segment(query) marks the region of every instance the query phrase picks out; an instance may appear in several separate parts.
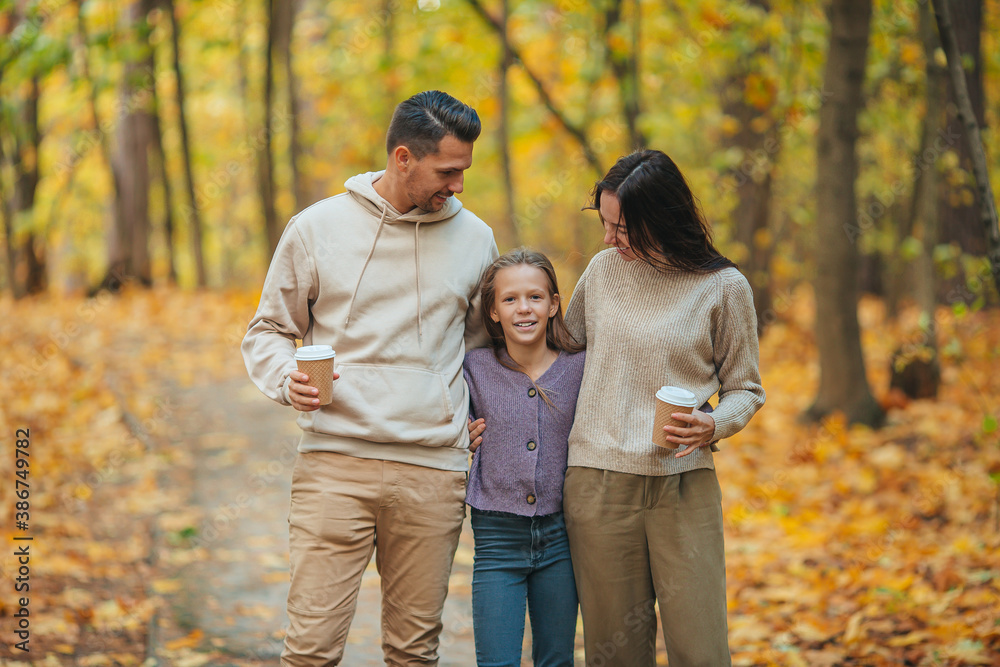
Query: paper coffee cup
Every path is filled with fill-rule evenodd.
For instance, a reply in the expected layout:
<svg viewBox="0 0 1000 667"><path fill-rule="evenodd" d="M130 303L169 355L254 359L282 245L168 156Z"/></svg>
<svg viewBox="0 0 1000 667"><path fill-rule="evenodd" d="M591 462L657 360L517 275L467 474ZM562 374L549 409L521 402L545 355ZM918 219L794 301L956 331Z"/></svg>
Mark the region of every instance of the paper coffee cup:
<svg viewBox="0 0 1000 667"><path fill-rule="evenodd" d="M666 425L673 425L681 427L689 427L688 423L673 419L670 414L677 412L690 414L697 405L695 395L686 389L670 386L663 386L656 394L656 407L653 426L652 443L658 446L670 449L677 449L678 445L665 439L667 434L662 428Z"/></svg>
<svg viewBox="0 0 1000 667"><path fill-rule="evenodd" d="M335 361L335 352L330 345L312 345L301 347L296 350L295 357L298 369L309 377L309 385L318 389L319 393L318 397L320 405L326 405L332 402L334 361Z"/></svg>

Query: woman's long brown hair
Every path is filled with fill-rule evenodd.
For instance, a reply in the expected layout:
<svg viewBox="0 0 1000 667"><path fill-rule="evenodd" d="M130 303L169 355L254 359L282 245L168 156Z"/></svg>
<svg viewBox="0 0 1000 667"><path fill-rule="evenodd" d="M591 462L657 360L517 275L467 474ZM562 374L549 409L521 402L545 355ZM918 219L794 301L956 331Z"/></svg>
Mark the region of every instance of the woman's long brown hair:
<svg viewBox="0 0 1000 667"><path fill-rule="evenodd" d="M659 150L641 150L620 158L601 181L596 184L593 193L593 208L599 211L602 193L614 194L619 201L621 220L607 222L625 225L629 245L637 256L661 271L680 270L705 273L736 265L713 246L711 230L682 173L669 156Z"/></svg>

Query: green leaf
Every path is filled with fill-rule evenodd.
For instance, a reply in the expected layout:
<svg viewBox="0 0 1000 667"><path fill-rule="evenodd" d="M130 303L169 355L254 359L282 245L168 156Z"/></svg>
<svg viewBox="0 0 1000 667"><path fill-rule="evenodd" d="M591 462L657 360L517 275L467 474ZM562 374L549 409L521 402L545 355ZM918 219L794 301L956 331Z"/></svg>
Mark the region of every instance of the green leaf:
<svg viewBox="0 0 1000 667"><path fill-rule="evenodd" d="M982 430L984 434L990 434L996 432L998 427L998 422L996 417L992 415L987 415L983 421Z"/></svg>
<svg viewBox="0 0 1000 667"><path fill-rule="evenodd" d="M941 352L943 356L954 359L961 358L963 355L963 349L960 341L956 338L952 338L942 349Z"/></svg>
<svg viewBox="0 0 1000 667"><path fill-rule="evenodd" d="M900 254L903 259L910 262L920 256L923 252L923 245L922 241L911 236L909 236L900 244Z"/></svg>

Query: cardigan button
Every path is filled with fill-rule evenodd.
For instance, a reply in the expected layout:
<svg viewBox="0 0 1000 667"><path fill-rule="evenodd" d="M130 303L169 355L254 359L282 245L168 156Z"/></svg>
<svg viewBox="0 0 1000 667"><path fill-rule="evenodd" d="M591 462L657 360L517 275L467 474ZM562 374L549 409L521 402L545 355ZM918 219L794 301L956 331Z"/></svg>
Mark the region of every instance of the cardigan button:
<svg viewBox="0 0 1000 667"><path fill-rule="evenodd" d="M527 444L527 450L529 451L533 451L535 450L537 445L534 441L529 441Z"/></svg>
<svg viewBox="0 0 1000 667"><path fill-rule="evenodd" d="M528 390L528 396L531 397L535 397L537 392L536 391L533 387Z"/></svg>
<svg viewBox="0 0 1000 667"><path fill-rule="evenodd" d="M532 505L536 503L536 498L533 494L529 494L526 499L528 504Z"/></svg>

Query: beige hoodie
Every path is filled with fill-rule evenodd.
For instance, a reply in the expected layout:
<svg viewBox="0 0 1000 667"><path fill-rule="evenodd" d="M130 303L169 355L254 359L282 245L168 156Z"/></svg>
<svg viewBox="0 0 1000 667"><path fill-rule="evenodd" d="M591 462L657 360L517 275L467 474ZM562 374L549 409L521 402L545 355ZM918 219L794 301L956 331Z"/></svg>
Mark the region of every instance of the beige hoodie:
<svg viewBox="0 0 1000 667"><path fill-rule="evenodd" d="M467 470L468 390L461 371L465 350L487 343L480 321L479 278L498 255L491 229L452 196L438 213L416 208L402 215L377 193L372 185L384 172L371 172L348 179L345 193L320 201L292 218L284 230L266 277L259 306L241 346L251 380L270 398L288 406L289 373L295 369L295 339L302 339L303 345L330 344L336 352L336 367L341 376L334 384L333 402L315 411L299 413L297 424L304 430L298 451L332 451L362 458L384 459L448 470Z"/></svg>

